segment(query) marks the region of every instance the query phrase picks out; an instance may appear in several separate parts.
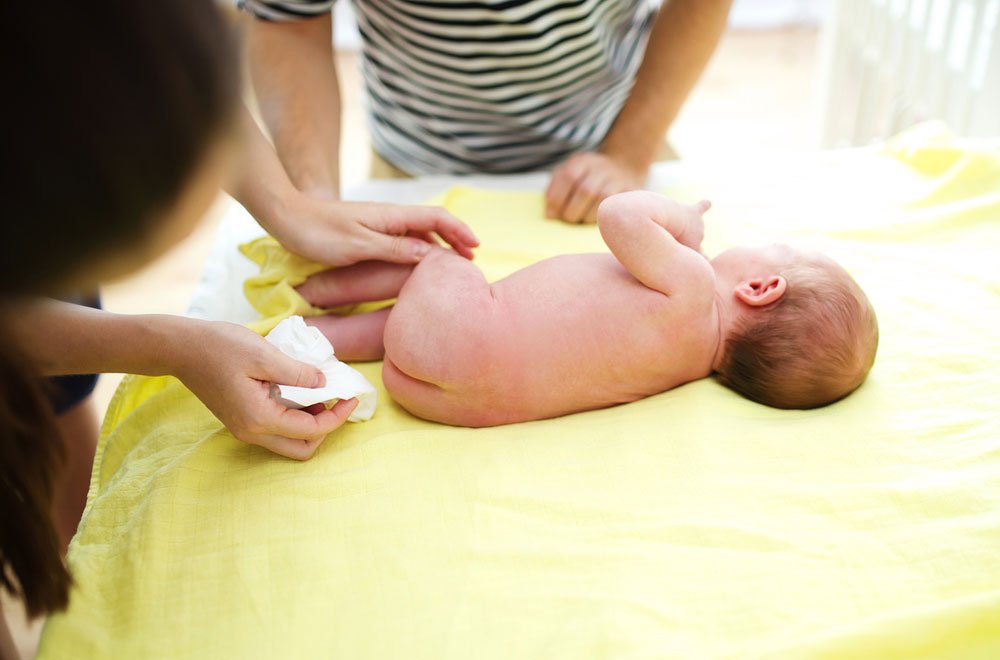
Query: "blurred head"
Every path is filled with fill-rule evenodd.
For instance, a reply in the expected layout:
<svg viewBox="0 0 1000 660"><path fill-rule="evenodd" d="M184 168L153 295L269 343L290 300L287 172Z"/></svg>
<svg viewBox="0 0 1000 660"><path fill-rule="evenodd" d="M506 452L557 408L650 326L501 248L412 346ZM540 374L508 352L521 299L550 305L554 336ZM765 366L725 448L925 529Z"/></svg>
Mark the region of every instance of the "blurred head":
<svg viewBox="0 0 1000 660"><path fill-rule="evenodd" d="M719 289L731 302L728 327L724 328L722 356L716 368L718 380L750 399L773 407L804 409L819 407L841 399L859 387L872 367L878 343L878 328L875 313L865 294L847 272L833 260L819 253L805 253L779 244L760 248L737 248L721 254L713 261Z"/></svg>
<svg viewBox="0 0 1000 660"><path fill-rule="evenodd" d="M87 289L99 280L120 275L163 251L190 230L217 194L227 163L226 134L238 100L239 73L233 33L211 0L108 0L98 4L75 2L58 3L10 2L0 3L0 88L6 93L0 112L5 137L0 155L6 175L3 198L4 259L0 261L0 314L16 295L58 294L69 289ZM61 447L54 417L38 377L6 337L0 335L0 587L21 596L30 616L62 608L68 600L69 580L50 518L52 486Z"/></svg>
<svg viewBox="0 0 1000 660"><path fill-rule="evenodd" d="M9 177L4 194L4 241L8 251L0 269L0 294L57 293L70 288L83 288L139 266L187 234L216 196L226 165L224 144L237 107L239 80L235 34L211 0L175 0L149 3L130 0L109 0L96 7L74 1L46 9L34 3L3 3L0 12L4 59L0 80L9 97L2 105L4 147L0 154Z"/></svg>

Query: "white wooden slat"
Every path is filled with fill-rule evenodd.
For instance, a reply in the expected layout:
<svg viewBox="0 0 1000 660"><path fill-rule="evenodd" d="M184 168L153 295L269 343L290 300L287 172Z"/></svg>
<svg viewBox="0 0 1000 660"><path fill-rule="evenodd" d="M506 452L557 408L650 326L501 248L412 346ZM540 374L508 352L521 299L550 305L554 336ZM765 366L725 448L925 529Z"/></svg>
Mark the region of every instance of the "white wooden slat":
<svg viewBox="0 0 1000 660"><path fill-rule="evenodd" d="M828 23L824 28L824 54L821 137L824 145L864 144L887 136L919 120L943 118L961 135L1000 137L1000 0L834 0Z"/></svg>
<svg viewBox="0 0 1000 660"><path fill-rule="evenodd" d="M993 20L987 22L985 32L990 36L989 43L982 46L988 53L977 100L969 127L969 134L978 137L1000 137L1000 0L989 0L997 4L989 9Z"/></svg>
<svg viewBox="0 0 1000 660"><path fill-rule="evenodd" d="M953 63L954 67L953 74L956 79L951 91L954 97L952 110L948 116L949 123L958 131L966 133L970 124L971 110L978 98L980 90L973 79L973 63L980 48L984 47L983 41L988 37L981 29L986 7L986 0L962 0L967 23L962 23L961 28L966 34L958 34L957 39L965 39L958 61Z"/></svg>

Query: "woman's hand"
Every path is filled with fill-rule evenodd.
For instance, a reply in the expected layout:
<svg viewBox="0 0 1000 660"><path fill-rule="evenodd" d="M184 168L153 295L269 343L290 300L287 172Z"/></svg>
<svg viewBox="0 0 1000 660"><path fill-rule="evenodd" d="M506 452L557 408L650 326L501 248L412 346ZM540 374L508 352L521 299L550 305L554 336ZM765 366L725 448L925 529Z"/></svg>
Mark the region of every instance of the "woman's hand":
<svg viewBox="0 0 1000 660"><path fill-rule="evenodd" d="M344 423L357 404L357 399L341 400L328 411L319 405L306 410L290 410L270 397L271 383L320 388L326 383L323 373L317 368L290 358L251 330L235 324L220 322L194 322L178 335L175 366L172 371L238 439L293 459L304 460L311 458L327 435Z"/></svg>
<svg viewBox="0 0 1000 660"><path fill-rule="evenodd" d="M418 263L437 242L435 236L441 238L462 256L471 259L473 248L479 245L479 241L468 227L442 207L424 206L408 206L384 203L335 201L312 194L295 192L282 204L280 224L271 223L271 232L286 248L315 262L331 266L344 266L367 260L376 260L407 264Z"/></svg>
<svg viewBox="0 0 1000 660"><path fill-rule="evenodd" d="M632 167L626 163L605 154L597 153L577 153L565 161L554 171L546 193L546 216L572 223L585 223L592 224L597 222L597 209L601 201L614 194L643 188L646 178L646 170Z"/></svg>
<svg viewBox="0 0 1000 660"><path fill-rule="evenodd" d="M25 301L13 309L16 313L5 319L20 350L45 375L85 373L130 373L154 376L171 375L180 379L238 439L302 461L311 457L328 434L343 424L358 403L355 399L340 401L329 411L320 405L303 410L288 409L270 397L271 383L315 387L326 384L321 370L290 358L248 328L231 323L203 321L168 315L121 315L62 302L38 299Z"/></svg>

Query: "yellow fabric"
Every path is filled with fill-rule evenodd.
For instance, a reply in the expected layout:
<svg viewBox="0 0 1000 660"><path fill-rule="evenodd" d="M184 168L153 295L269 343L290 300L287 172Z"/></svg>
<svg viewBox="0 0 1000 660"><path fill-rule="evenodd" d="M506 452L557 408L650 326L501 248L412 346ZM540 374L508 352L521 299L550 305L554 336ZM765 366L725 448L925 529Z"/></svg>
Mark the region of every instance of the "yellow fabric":
<svg viewBox="0 0 1000 660"><path fill-rule="evenodd" d="M294 291L294 287L300 285L311 275L321 271L324 267L285 250L272 237L265 237L240 246L240 251L262 269L258 275L248 278L244 283L244 294L258 312L263 308L268 310L261 319L250 326L262 334L267 334L281 319L295 315L308 316L324 313L321 308L313 307ZM273 324L267 323L274 316Z"/></svg>
<svg viewBox="0 0 1000 660"><path fill-rule="evenodd" d="M870 294L881 321L881 350L868 384L843 402L813 412L779 411L752 404L707 379L624 407L482 431L448 428L410 418L384 395L373 421L340 429L308 464L286 460L232 439L196 399L171 378L127 378L107 414L85 518L69 556L77 582L69 612L50 618L41 645L41 658L542 658L1000 658L1000 210L1000 154L961 148L922 128L876 151L827 154L677 182L678 195L709 194L717 205L708 217L709 250L748 240L781 239L823 247L845 263ZM456 189L444 201L484 239L478 261L491 278L557 252L601 248L596 229L542 221L542 196ZM279 284L282 295L265 302L285 314L306 310ZM372 382L380 383L377 363L359 367ZM303 273L283 272L279 281L295 282Z"/></svg>

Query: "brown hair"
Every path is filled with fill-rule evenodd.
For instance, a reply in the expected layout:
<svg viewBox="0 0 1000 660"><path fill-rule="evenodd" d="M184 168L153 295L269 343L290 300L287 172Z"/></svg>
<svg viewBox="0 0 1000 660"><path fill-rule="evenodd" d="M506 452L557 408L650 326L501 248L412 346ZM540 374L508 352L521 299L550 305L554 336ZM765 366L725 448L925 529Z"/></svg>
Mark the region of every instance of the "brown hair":
<svg viewBox="0 0 1000 660"><path fill-rule="evenodd" d="M22 597L29 617L63 608L67 604L70 578L60 556L60 543L50 519L53 494L53 475L64 453L49 400L43 388L43 382L16 352L4 331L0 337L0 585L8 592Z"/></svg>
<svg viewBox="0 0 1000 660"><path fill-rule="evenodd" d="M831 262L796 265L782 272L788 282L786 294L771 306L750 312L726 339L722 364L717 375L719 381L751 400L778 408L808 409L823 406L843 398L862 384L873 364L878 342L878 326L874 311L862 290L839 266Z"/></svg>
<svg viewBox="0 0 1000 660"><path fill-rule="evenodd" d="M196 166L233 116L240 90L235 32L211 0L171 0L167 2L108 0L96 8L88 3L63 3L55 8L43 3L20 2L0 3L0 87L14 93L0 108L0 123L6 127L1 169L14 177L4 191L4 259L0 260L0 309L12 296L53 294L89 262L146 238L187 183ZM70 577L62 562L50 514L54 473L62 446L42 380L11 344L4 328L0 332L0 587L23 597L29 616L65 607Z"/></svg>

